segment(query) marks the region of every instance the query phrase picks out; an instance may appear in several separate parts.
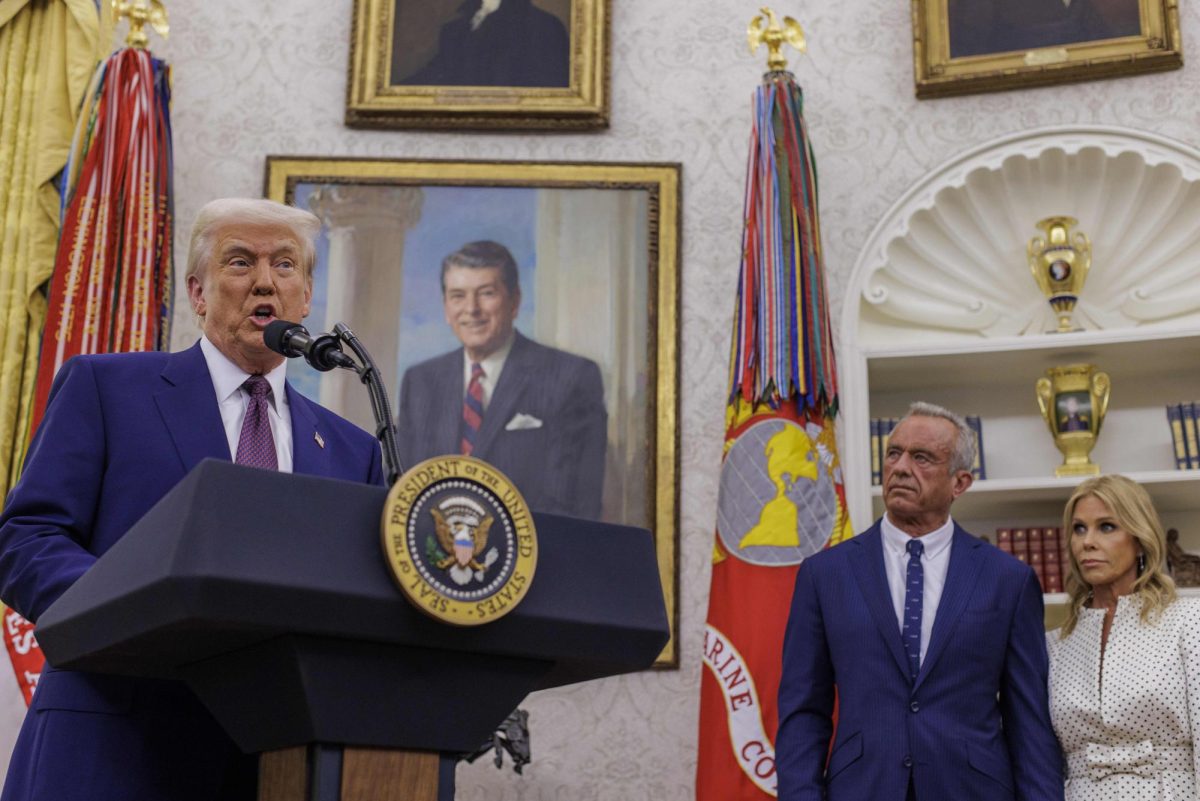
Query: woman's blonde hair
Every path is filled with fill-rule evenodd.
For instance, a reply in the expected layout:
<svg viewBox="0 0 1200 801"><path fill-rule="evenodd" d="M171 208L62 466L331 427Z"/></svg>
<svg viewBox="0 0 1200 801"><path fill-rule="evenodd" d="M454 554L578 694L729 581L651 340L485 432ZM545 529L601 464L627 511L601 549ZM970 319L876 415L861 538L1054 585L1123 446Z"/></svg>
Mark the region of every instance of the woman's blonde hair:
<svg viewBox="0 0 1200 801"><path fill-rule="evenodd" d="M1148 493L1137 483L1122 475L1103 475L1087 479L1078 486L1066 504L1063 519L1063 532L1069 544L1073 535L1072 526L1076 504L1085 497L1095 497L1106 505L1122 528L1137 540L1144 555L1144 562L1134 583L1134 593L1142 598L1141 619L1151 623L1176 597L1175 583L1166 572L1166 540L1162 524ZM1068 571L1063 580L1068 597L1068 613L1059 638L1068 637L1077 624L1080 612L1092 594L1092 588L1083 578L1074 550L1068 546L1066 553Z"/></svg>

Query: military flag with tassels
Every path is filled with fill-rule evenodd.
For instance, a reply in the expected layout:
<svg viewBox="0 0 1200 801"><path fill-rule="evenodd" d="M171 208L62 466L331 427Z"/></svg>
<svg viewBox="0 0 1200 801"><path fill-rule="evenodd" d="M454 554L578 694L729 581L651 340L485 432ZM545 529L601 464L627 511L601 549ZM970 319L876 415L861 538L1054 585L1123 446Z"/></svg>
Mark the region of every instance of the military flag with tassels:
<svg viewBox="0 0 1200 801"><path fill-rule="evenodd" d="M61 227L48 296L48 310L42 338L29 437L41 420L54 377L66 360L80 354L167 349L171 302L173 211L171 131L169 117L170 82L169 67L146 50L147 36L142 27L148 23L164 36L167 29L165 11L158 0L113 3L116 13L131 17L128 46L112 54L96 69L84 98L62 181ZM11 610L5 610L6 646L28 704L45 660L32 635L32 626Z"/></svg>
<svg viewBox="0 0 1200 801"><path fill-rule="evenodd" d="M35 391L38 355L46 311L46 283L52 274L60 219L59 176L67 160L78 110L93 70L110 49L111 31L109 21L92 0L33 2L29 0L0 0L0 214L4 232L0 242L0 499L18 479L25 452ZM0 606L4 614L4 638L27 702L41 663L40 653L29 656L35 647L32 630L19 615Z"/></svg>
<svg viewBox="0 0 1200 801"><path fill-rule="evenodd" d="M824 277L817 209L817 177L802 113L802 94L779 51L785 41L803 50L803 34L794 20L786 17L781 27L772 11L762 9L770 25L757 16L750 26L751 49L765 42L770 50L769 71L756 91L746 182L740 273L734 313L729 387L708 615L704 638L696 796L699 801L736 801L776 797L774 738L778 722L776 698L780 678L782 643L796 573L802 559L851 536L834 428L838 405L835 358Z"/></svg>

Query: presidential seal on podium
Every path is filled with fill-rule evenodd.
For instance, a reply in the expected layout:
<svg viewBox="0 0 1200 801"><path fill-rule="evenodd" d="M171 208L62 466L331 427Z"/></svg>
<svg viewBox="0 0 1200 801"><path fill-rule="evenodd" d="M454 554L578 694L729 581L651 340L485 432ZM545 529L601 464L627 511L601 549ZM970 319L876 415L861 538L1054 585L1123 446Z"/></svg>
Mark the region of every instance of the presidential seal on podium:
<svg viewBox="0 0 1200 801"><path fill-rule="evenodd" d="M486 462L467 456L450 455L427 460L405 472L390 490L383 510L381 530L384 554L396 583L409 600L421 611L444 622L462 626L485 624L506 615L521 601L530 587L537 563L536 530L524 497L502 473Z"/></svg>

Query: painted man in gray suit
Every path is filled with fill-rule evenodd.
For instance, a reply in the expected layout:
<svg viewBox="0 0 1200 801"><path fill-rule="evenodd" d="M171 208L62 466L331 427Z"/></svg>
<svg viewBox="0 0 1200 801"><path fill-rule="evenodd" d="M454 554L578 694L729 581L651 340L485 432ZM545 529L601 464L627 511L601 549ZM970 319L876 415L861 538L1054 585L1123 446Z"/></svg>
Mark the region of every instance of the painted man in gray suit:
<svg viewBox="0 0 1200 801"><path fill-rule="evenodd" d="M442 260L441 281L445 317L463 347L408 368L402 378L398 421L401 458L406 468L431 457L455 453L467 454L491 463L515 483L533 510L594 519L600 518L607 433L607 421L600 370L594 361L540 344L522 335L514 326L521 300L516 263L507 248L491 240L468 243Z"/></svg>

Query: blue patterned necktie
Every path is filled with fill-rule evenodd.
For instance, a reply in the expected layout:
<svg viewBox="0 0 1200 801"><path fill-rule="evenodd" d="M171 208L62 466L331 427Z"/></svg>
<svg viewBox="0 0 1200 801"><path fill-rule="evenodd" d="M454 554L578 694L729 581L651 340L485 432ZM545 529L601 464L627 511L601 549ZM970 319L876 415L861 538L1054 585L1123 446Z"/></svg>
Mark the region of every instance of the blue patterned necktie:
<svg viewBox="0 0 1200 801"><path fill-rule="evenodd" d="M268 415L270 383L262 375L253 375L242 384L250 396L240 434L235 463L272 470L278 470L277 455Z"/></svg>
<svg viewBox="0 0 1200 801"><path fill-rule="evenodd" d="M910 556L907 567L905 597L903 617L902 637L910 668L911 679L915 682L920 666L923 590L923 568L920 561L923 551L923 543L918 539L910 538L905 547Z"/></svg>

